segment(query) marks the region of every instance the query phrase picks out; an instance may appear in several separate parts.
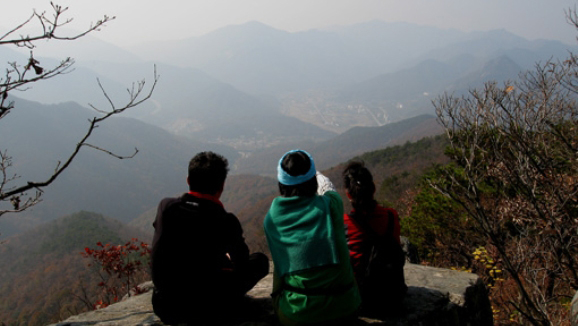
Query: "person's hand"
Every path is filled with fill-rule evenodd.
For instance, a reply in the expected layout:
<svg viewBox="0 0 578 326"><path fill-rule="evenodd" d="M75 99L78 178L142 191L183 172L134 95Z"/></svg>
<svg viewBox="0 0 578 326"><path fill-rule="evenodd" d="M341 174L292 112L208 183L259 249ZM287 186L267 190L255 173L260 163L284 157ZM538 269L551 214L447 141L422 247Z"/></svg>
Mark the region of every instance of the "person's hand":
<svg viewBox="0 0 578 326"><path fill-rule="evenodd" d="M317 193L319 195L323 195L325 192L330 191L336 191L336 190L334 186L330 180L318 171L316 173L317 184L318 182Z"/></svg>

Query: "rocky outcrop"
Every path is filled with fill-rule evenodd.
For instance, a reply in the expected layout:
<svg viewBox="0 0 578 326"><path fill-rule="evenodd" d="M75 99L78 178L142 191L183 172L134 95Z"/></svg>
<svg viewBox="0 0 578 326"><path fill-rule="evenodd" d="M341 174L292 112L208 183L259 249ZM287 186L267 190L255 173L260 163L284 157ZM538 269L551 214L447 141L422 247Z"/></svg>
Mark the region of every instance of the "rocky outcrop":
<svg viewBox="0 0 578 326"><path fill-rule="evenodd" d="M359 325L394 325L398 326L413 325L428 326L441 325L448 326L459 325L478 326L493 325L492 313L486 289L479 277L475 274L412 264L406 264L405 271L406 281L409 287L407 296L405 300L406 311L402 316L385 320L379 320L364 318L360 318ZM131 297L103 309L93 311L71 317L52 326L66 326L95 325L105 326L127 325L158 326L163 325L153 312L151 302L151 290L147 293ZM249 320L239 322L233 325L252 326L266 326L274 324L275 318L272 311L270 297L272 282L272 275L268 274L248 295L248 299L259 313ZM151 289L153 284L149 283L142 285Z"/></svg>

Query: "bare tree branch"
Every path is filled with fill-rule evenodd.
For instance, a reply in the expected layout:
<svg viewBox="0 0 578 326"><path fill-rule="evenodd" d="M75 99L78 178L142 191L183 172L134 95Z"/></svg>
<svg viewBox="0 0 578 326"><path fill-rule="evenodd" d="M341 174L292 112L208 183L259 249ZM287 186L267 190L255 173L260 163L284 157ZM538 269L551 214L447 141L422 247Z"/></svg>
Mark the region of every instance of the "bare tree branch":
<svg viewBox="0 0 578 326"><path fill-rule="evenodd" d="M143 93L145 84L144 80L137 83L138 87L129 92L130 97L127 103L121 107L116 109L111 102L112 109L102 116L93 118L89 121L89 125L85 134L81 138L67 159L61 164L59 163L53 174L44 181L39 182L29 181L25 184L4 192L0 193L0 201L4 200L12 196L17 196L33 188L38 189L48 186L65 170L66 170L75 158L83 146L87 146L104 152L112 156L119 158L129 158L134 156L138 152L137 148L131 156L121 156L99 147L87 143L87 141L99 124L113 116L121 113L128 109L136 106L150 98L157 84L159 78L155 66L154 80L150 89L145 93ZM99 112L106 112L100 109ZM108 99L108 94L104 94ZM3 213L0 210L0 215Z"/></svg>
<svg viewBox="0 0 578 326"><path fill-rule="evenodd" d="M10 45L30 49L30 56L25 63L9 62L4 74L0 79L0 120L14 109L14 103L9 100L8 94L13 91L27 91L28 85L69 73L73 70L74 61L71 57L65 59L55 66L46 68L34 56L33 50L36 43L41 40L52 40L65 41L76 40L92 32L97 31L107 23L116 18L106 16L92 24L82 32L71 35L62 35L60 31L62 27L70 23L74 19L63 17L69 9L51 2L52 14L34 12L30 17L4 34L0 36L0 45ZM52 174L42 181L34 181L20 182L18 174L9 174L12 167L12 159L4 148L0 155L0 203L5 202L12 208L0 207L0 216L7 213L16 213L21 212L39 203L43 188L47 187L67 169L77 156L82 147L86 147L100 151L118 159L133 158L138 152L137 148L131 155L118 155L102 147L91 144L88 141L98 125L111 117L122 113L126 110L139 105L150 98L157 84L159 78L155 66L153 83L147 90L145 80L134 83L128 91L129 98L124 104L117 106L111 99L98 79L97 83L110 106L109 110L89 105L99 114L90 120L85 132L79 139L69 156L58 162ZM40 32L33 35L18 35L18 33L35 21L40 25ZM33 195L27 195L28 191L34 191Z"/></svg>
<svg viewBox="0 0 578 326"><path fill-rule="evenodd" d="M107 23L117 18L106 16L92 24L86 29L83 32L68 36L63 36L56 33L60 28L72 22L73 18L66 19L62 22L60 21L64 13L68 11L68 7L63 7L52 2L50 3L54 12L52 17L47 17L46 12L38 13L35 10L32 15L26 20L0 37L0 45L5 45L9 44L21 47L26 47L31 49L35 48L34 43L40 40L47 40L51 39L60 40L76 40L92 32L97 31ZM33 36L27 35L21 35L12 38L11 37L33 21L38 21L42 28L42 33Z"/></svg>

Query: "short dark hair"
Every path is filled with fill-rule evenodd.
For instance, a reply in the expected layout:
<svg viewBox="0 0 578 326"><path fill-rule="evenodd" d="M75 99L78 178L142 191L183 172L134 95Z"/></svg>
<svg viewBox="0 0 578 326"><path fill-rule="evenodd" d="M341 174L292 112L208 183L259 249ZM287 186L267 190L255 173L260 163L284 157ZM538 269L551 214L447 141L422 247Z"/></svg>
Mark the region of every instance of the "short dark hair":
<svg viewBox="0 0 578 326"><path fill-rule="evenodd" d="M228 167L228 161L223 156L210 151L205 151L197 154L190 160L188 170L188 175L189 189L196 192L213 195L221 191L229 170Z"/></svg>
<svg viewBox="0 0 578 326"><path fill-rule="evenodd" d="M374 199L375 186L371 172L366 168L363 161L353 161L347 165L342 174L345 188L350 195L353 208L357 211L371 210L376 205L376 201Z"/></svg>
<svg viewBox="0 0 578 326"><path fill-rule="evenodd" d="M286 155L282 161L281 164L282 169L290 175L295 176L303 175L307 173L311 167L311 162L307 154L303 152L294 152ZM279 183L279 190L281 195L285 197L300 196L314 196L317 192L318 183L317 182L316 177L312 177L311 179L303 183L295 185L286 185Z"/></svg>

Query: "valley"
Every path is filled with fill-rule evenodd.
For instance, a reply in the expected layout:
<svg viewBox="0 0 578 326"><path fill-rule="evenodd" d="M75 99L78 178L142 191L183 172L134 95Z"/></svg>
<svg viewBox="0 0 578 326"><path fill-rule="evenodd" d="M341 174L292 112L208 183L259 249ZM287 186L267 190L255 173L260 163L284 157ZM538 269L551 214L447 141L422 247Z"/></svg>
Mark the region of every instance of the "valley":
<svg viewBox="0 0 578 326"><path fill-rule="evenodd" d="M344 103L333 99L334 95L328 92L312 91L305 94L291 94L280 97L280 111L282 114L296 118L302 121L310 123L320 128L337 133L342 133L353 127L360 126L382 126L388 123L392 122L389 117L388 112L392 111L392 108L400 109L404 106L400 103L391 102L383 103L380 106L361 103Z"/></svg>

